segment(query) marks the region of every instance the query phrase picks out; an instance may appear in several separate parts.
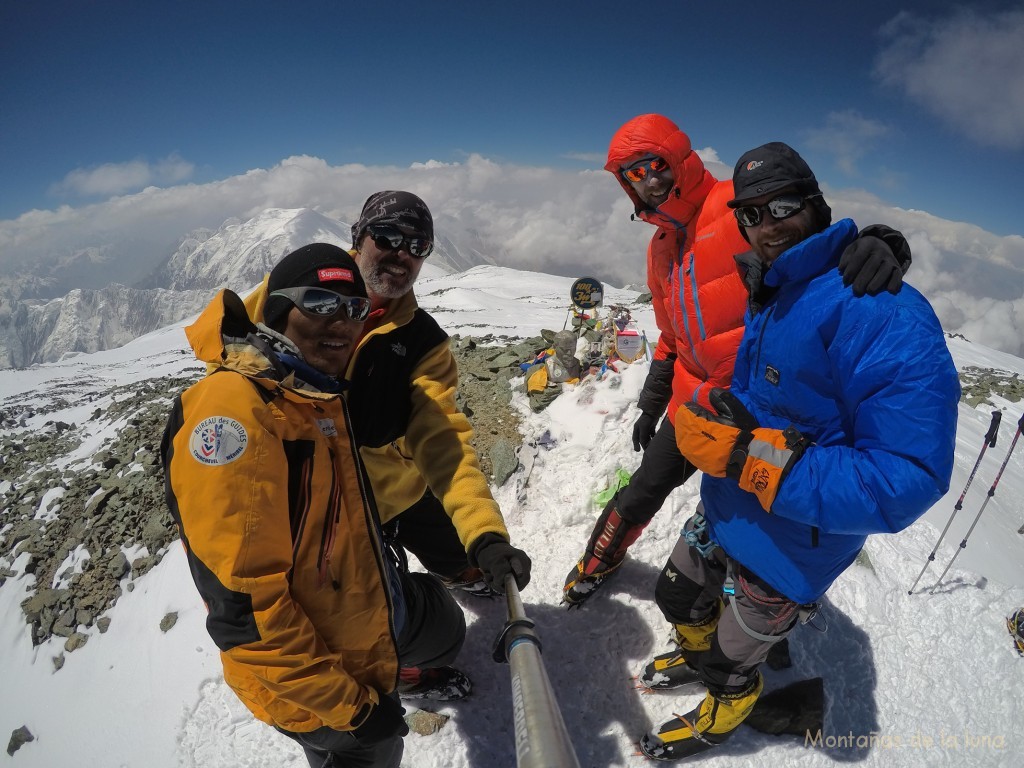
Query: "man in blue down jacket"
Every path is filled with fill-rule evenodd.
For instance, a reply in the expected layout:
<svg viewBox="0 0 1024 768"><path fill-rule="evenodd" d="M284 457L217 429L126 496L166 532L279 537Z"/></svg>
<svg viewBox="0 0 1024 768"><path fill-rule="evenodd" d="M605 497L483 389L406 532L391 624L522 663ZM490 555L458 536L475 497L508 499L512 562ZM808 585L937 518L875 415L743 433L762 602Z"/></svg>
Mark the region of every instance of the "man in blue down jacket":
<svg viewBox="0 0 1024 768"><path fill-rule="evenodd" d="M708 689L704 701L688 715L677 716L640 740L647 756L668 761L697 754L724 742L751 711L763 687L758 668L772 646L795 626L802 608L817 601L854 560L871 533L896 533L915 521L948 490L953 461L960 384L938 320L926 299L906 283L900 292L855 299L834 267L859 230L849 218L834 224L812 171L792 147L774 142L747 152L736 165L733 178L736 197L728 203L753 251L737 258L750 297L731 390L714 390L710 398L716 414L694 403L678 410L676 439L682 454L704 473L701 510L688 523L659 579L655 598L673 626L679 650L655 658L640 677L649 688L663 689L701 683Z"/></svg>

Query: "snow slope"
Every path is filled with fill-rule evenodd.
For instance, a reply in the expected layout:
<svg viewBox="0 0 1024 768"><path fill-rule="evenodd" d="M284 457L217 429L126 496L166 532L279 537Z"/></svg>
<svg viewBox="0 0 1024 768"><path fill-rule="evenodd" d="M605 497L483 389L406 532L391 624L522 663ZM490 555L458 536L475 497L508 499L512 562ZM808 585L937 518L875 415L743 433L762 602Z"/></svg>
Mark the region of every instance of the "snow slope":
<svg viewBox="0 0 1024 768"><path fill-rule="evenodd" d="M1024 661L1013 652L1003 617L1024 603L1024 538L1015 532L1024 520L1024 443L1019 445L967 546L938 590L906 594L945 525L980 450L992 408L961 405L955 470L949 494L919 522L897 536L873 536L865 547L870 565L855 564L835 583L823 606L828 632L802 627L791 638L794 669L766 675L768 691L799 677L824 676L827 705L822 742L762 735L746 728L701 763L712 767L742 765L1019 766ZM696 479L677 489L636 545L616 581L581 610L569 612L559 605L563 577L582 551L598 509L592 499L622 468L633 471L641 458L631 449L630 432L647 365L643 360L595 384L564 393L542 414L531 414L521 393L514 395L528 443L549 432L555 444L539 450L528 482L520 473L495 492L516 542L534 558L533 581L522 594L528 616L536 622L547 668L582 768L649 765L634 749L640 734L699 701L669 693L641 695L631 678L651 655L667 649L667 628L651 596L658 572L697 499ZM306 766L298 748L250 716L221 681L216 650L204 631L204 613L177 543L162 561L110 610L111 628L71 654L57 673L50 660L62 650L62 639L32 649L19 604L32 581L22 562L1 563L17 574L0 587L0 737L25 724L36 738L10 757L0 752L0 765L33 768L67 765L102 768L249 767ZM437 735L407 737L404 767L507 768L515 765L509 670L491 660L491 647L506 618L504 603L459 596L470 625L460 664L476 682L475 693L466 701L432 707L453 718ZM416 290L422 302L451 333L533 336L543 328L562 329L567 314L570 279L479 266L462 274L425 276ZM19 371L0 371L0 406L62 388L69 392L66 410L37 418L81 422L96 405L80 398L109 384L179 373L192 366L180 325L145 336L122 348ZM990 450L921 587L930 588L957 548L994 479L1024 404L995 400L1005 419L998 444ZM959 339L949 339L958 368L971 365L1024 373L1024 361ZM649 306L633 311L648 334L656 333ZM606 304L632 300L636 293L609 289ZM170 611L179 612L176 625L162 633L159 622Z"/></svg>

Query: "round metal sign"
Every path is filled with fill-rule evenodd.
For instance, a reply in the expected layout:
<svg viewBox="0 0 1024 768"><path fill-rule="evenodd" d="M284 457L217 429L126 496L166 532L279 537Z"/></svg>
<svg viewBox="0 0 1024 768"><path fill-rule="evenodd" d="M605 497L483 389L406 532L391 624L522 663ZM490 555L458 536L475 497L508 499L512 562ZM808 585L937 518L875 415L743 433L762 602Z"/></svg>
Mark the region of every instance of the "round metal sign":
<svg viewBox="0 0 1024 768"><path fill-rule="evenodd" d="M582 277L573 282L570 292L570 298L573 304L582 309L592 309L600 305L603 300L603 286L597 279L589 277Z"/></svg>

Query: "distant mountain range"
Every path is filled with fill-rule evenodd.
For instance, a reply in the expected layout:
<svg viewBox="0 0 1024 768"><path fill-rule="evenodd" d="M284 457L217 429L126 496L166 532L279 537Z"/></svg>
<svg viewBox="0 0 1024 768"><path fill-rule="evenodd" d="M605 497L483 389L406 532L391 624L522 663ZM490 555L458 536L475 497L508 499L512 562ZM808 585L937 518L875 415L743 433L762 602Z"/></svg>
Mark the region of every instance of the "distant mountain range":
<svg viewBox="0 0 1024 768"><path fill-rule="evenodd" d="M221 287L243 293L258 284L283 255L309 242L329 242L346 248L350 246L350 225L307 208L295 209L268 209L248 220L228 219L218 230L199 229L183 237L177 249L146 278L129 287L115 283L99 289L75 288L59 298L41 299L45 281L33 277L5 278L0 284L0 368L20 368L43 362L53 362L78 353L89 353L121 346L134 338L198 313ZM458 272L480 264L494 264L493 260L473 247L461 247L440 234L429 262L445 272ZM103 248L80 253L61 267L62 282L93 264L104 261Z"/></svg>

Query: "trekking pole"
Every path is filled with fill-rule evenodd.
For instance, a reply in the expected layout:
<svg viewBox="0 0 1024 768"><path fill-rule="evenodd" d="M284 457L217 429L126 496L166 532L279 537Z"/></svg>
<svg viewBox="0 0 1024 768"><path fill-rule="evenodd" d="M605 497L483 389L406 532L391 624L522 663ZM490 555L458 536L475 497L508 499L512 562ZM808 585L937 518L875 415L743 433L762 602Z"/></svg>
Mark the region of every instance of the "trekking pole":
<svg viewBox="0 0 1024 768"><path fill-rule="evenodd" d="M907 595L912 595L915 588L927 569L930 563L934 561L938 548L947 532L956 514L962 509L962 505L967 492L971 485L982 460L988 447L994 447L1001 419L1001 411L993 411L991 418L991 423L985 436L983 445L965 486L958 500L955 505L954 510L941 533L940 536L917 578L909 590Z"/></svg>
<svg viewBox="0 0 1024 768"><path fill-rule="evenodd" d="M493 657L496 662L510 664L517 764L518 768L580 768L541 657L540 641L534 630L534 622L526 617L514 576L509 574L504 582L508 609L508 621L494 644Z"/></svg>
<svg viewBox="0 0 1024 768"><path fill-rule="evenodd" d="M932 591L939 586L942 580L966 545L969 537L980 518L989 501L993 497L1003 472L1009 461L1012 453L1024 428L1024 413L1018 421L1017 428L1005 458L982 506L960 544L956 553L933 587Z"/></svg>

